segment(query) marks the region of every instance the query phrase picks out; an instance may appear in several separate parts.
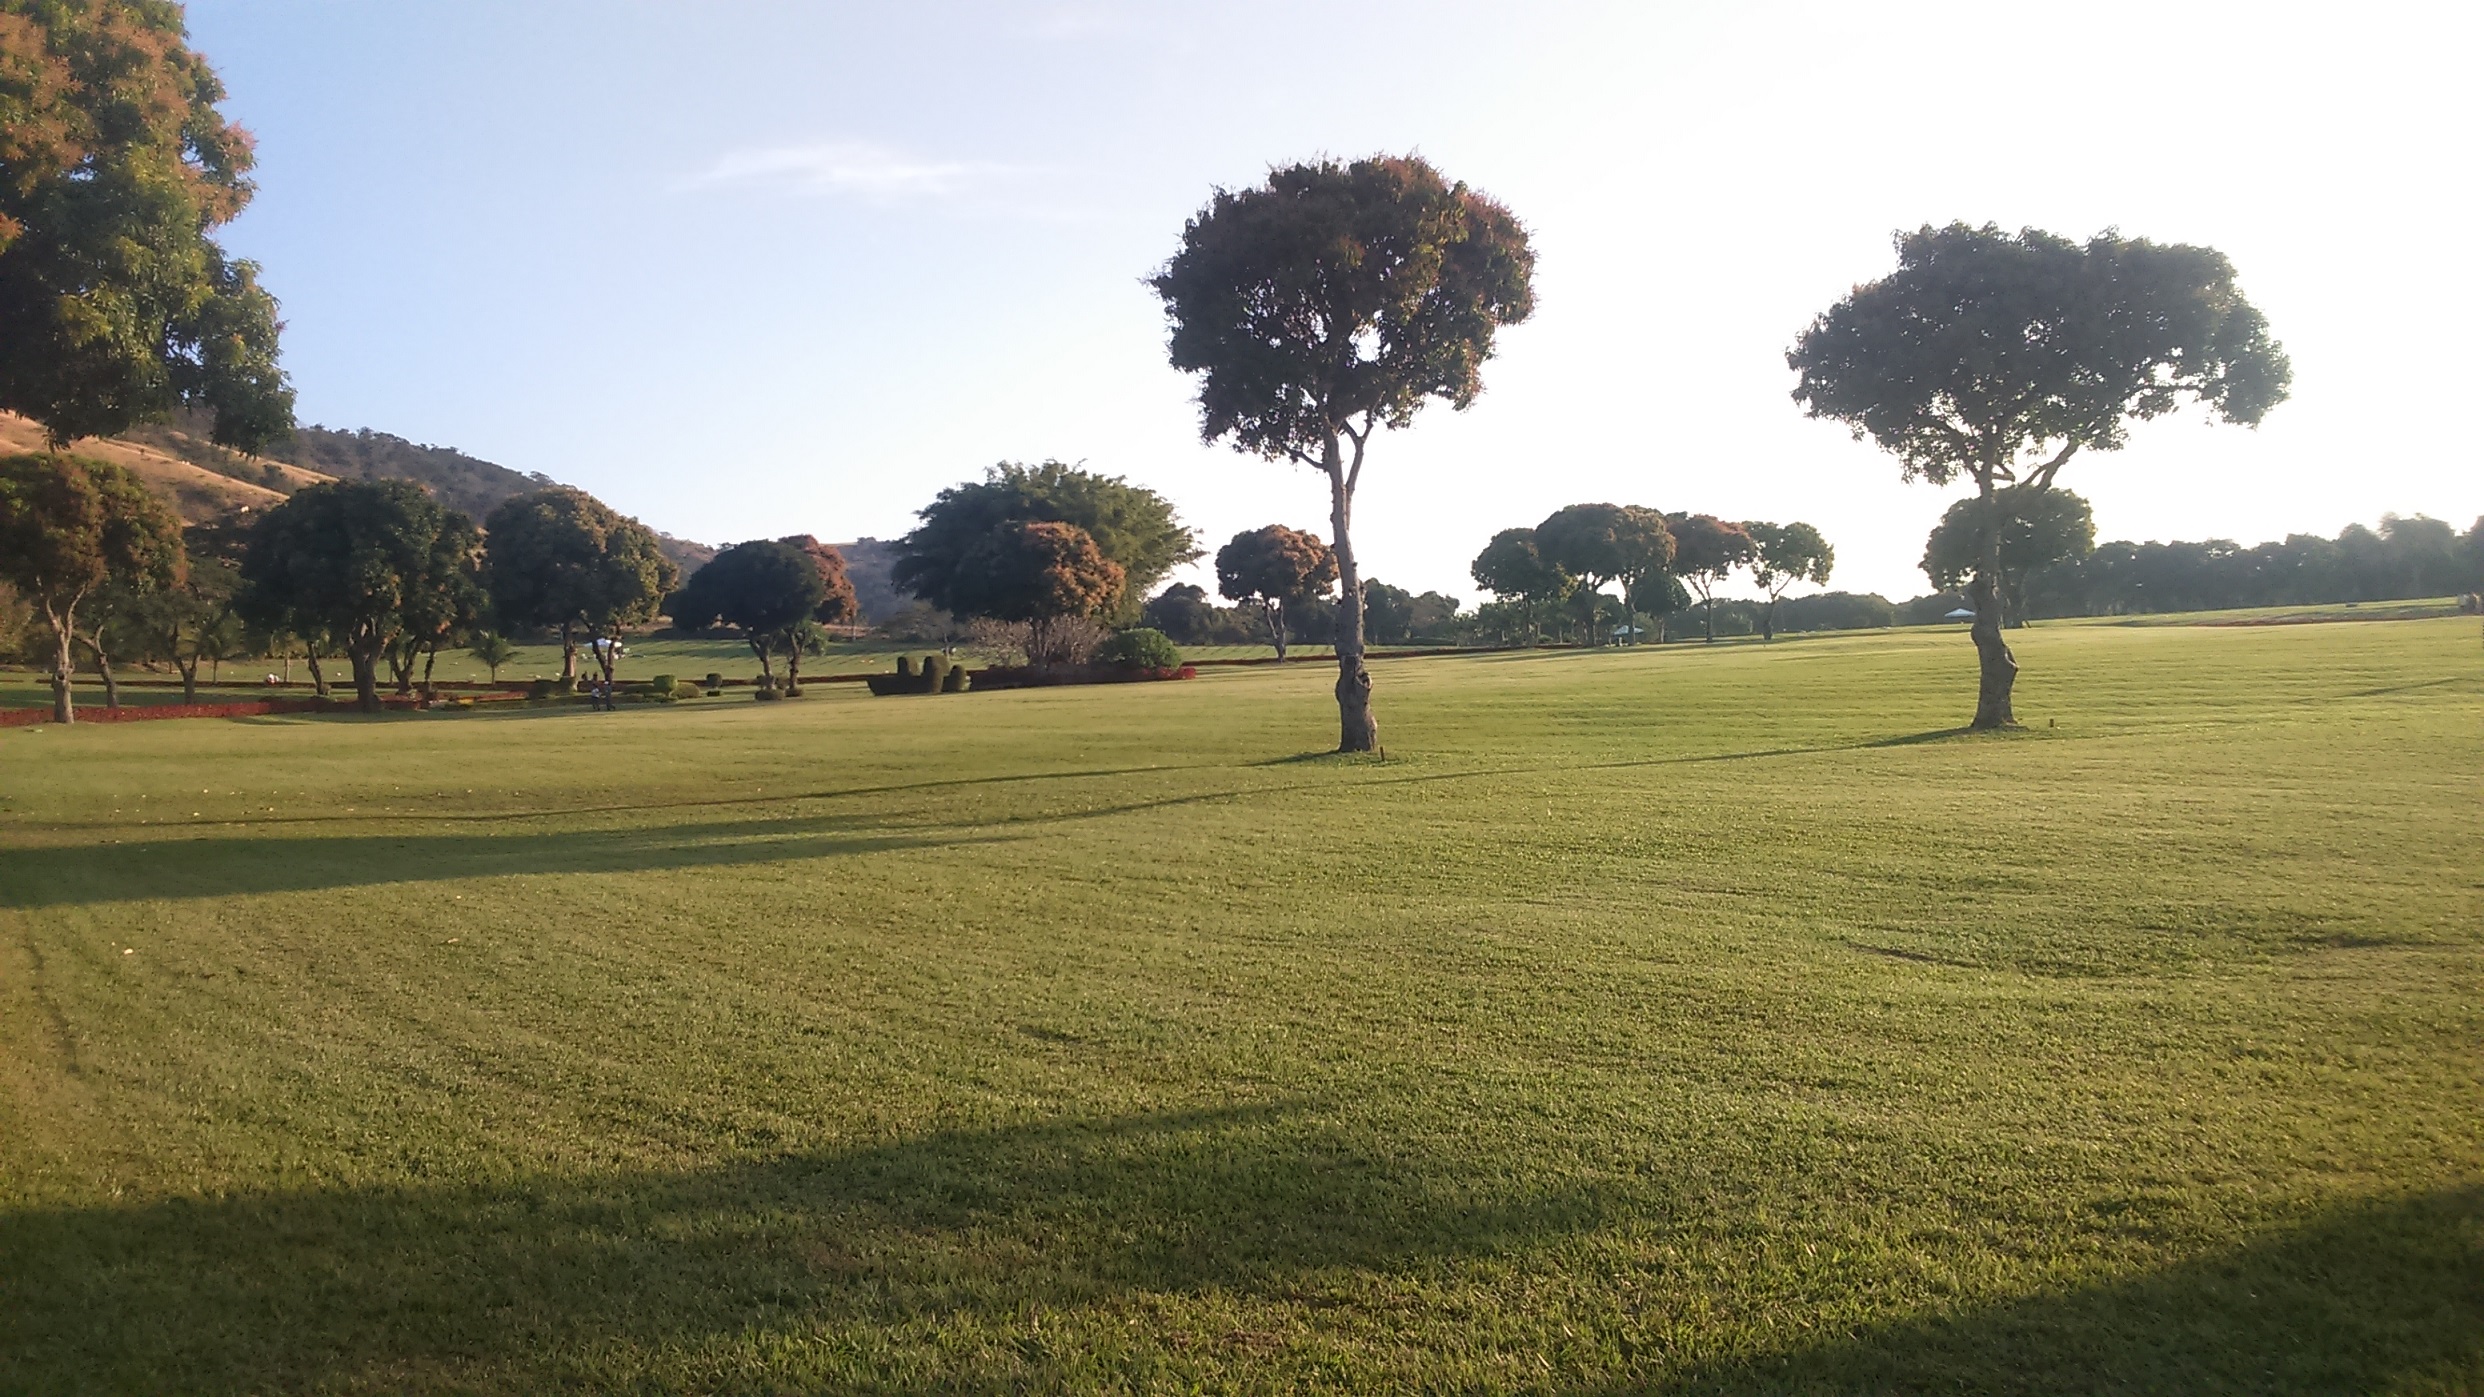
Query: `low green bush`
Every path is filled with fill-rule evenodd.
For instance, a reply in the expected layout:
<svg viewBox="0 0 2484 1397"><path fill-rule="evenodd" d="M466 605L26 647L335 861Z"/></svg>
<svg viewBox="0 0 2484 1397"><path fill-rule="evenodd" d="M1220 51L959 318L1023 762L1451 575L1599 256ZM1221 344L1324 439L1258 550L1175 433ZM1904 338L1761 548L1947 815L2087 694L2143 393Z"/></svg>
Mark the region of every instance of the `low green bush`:
<svg viewBox="0 0 2484 1397"><path fill-rule="evenodd" d="M963 693L969 690L970 682L969 673L966 667L962 664L949 667L940 691L946 693Z"/></svg>
<svg viewBox="0 0 2484 1397"><path fill-rule="evenodd" d="M896 658L896 672L898 676L910 678L916 674L911 656L901 655Z"/></svg>
<svg viewBox="0 0 2484 1397"><path fill-rule="evenodd" d="M753 693L754 700L763 701L773 701L780 700L784 695L771 685L754 686Z"/></svg>
<svg viewBox="0 0 2484 1397"><path fill-rule="evenodd" d="M1117 632L1105 642L1095 654L1093 662L1127 668L1176 669L1182 664L1181 651L1162 632L1145 626Z"/></svg>
<svg viewBox="0 0 2484 1397"><path fill-rule="evenodd" d="M537 678L530 682L527 689L527 697L532 700L547 700L553 697L558 689L554 680Z"/></svg>
<svg viewBox="0 0 2484 1397"><path fill-rule="evenodd" d="M663 674L654 676L649 682L649 692L661 696L669 696L675 692L677 683L675 675Z"/></svg>
<svg viewBox="0 0 2484 1397"><path fill-rule="evenodd" d="M945 655L934 654L925 656L921 671L924 681L924 691L931 693L943 692L948 673L952 670L952 663Z"/></svg>

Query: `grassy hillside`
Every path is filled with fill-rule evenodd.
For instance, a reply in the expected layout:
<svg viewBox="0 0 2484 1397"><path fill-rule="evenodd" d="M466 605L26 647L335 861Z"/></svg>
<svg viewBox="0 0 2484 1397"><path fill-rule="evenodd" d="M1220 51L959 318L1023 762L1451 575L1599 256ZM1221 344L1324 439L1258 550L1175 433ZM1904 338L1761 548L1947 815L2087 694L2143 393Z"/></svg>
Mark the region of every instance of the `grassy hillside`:
<svg viewBox="0 0 2484 1397"><path fill-rule="evenodd" d="M276 720L0 731L0 1391L613 1391L2471 1392L2484 1383L2484 880L2472 848L2484 697L2472 620L2244 628L2047 627L2021 634L2023 735L1962 737L1973 666L1962 636L1912 631L1753 645L1394 661L1378 673L1386 761L1338 761L1323 669L1221 671L1193 683L876 701L842 686L790 705L726 699L606 714Z"/></svg>
<svg viewBox="0 0 2484 1397"><path fill-rule="evenodd" d="M105 439L84 439L73 445L74 454L102 459L127 468L176 511L185 523L203 522L240 508L261 509L280 501L287 493L314 478L281 466L243 478L208 469L176 455L139 443ZM44 430L30 419L0 411L0 453L45 450Z"/></svg>

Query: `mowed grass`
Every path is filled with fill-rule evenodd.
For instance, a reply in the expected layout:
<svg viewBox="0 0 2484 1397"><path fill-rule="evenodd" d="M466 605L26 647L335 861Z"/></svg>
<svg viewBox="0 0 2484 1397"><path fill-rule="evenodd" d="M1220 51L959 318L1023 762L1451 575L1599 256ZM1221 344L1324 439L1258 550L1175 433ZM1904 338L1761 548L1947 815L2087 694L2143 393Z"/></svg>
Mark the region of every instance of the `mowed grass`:
<svg viewBox="0 0 2484 1397"><path fill-rule="evenodd" d="M1389 661L1376 671L1387 760L1337 760L1325 669L1216 671L1193 683L878 700L838 685L795 703L714 702L626 711L188 722L0 731L0 1391L908 1391L2471 1392L2484 1385L2484 904L2484 661L2470 620L2244 628L2045 627L2020 635L2022 734L1958 736L1973 669L1962 635L1913 632L1748 645Z"/></svg>

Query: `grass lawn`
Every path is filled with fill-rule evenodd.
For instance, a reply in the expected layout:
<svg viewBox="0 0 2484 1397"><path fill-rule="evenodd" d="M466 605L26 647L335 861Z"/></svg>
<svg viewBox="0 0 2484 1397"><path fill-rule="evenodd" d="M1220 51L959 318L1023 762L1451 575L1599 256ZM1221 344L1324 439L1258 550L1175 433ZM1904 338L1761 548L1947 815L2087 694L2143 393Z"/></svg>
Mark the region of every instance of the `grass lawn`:
<svg viewBox="0 0 2484 1397"><path fill-rule="evenodd" d="M2022 734L1960 737L1974 670L1964 635L1930 630L1634 651L1392 660L1376 670L1387 760L1336 760L1327 669L1216 670L1189 682L876 701L843 684L791 703L0 730L0 1391L375 1392L712 1391L2473 1392L2484 1386L2484 658L2467 619L2229 628L2056 626L2020 634Z"/></svg>

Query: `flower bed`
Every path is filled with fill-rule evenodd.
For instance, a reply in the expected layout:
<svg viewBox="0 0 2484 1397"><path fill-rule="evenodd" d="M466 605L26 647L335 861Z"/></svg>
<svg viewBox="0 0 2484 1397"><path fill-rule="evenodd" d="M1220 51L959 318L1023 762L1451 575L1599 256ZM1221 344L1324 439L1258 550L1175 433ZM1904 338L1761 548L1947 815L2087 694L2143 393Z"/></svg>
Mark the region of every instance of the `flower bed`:
<svg viewBox="0 0 2484 1397"><path fill-rule="evenodd" d="M328 698L294 698L198 704L133 704L118 708L80 703L76 710L77 723L105 723L187 718L225 718L308 713L336 713L357 711L352 697ZM52 722L53 709L47 706L0 710L0 728L28 726ZM435 702L434 708L471 708L475 703L523 699L523 694L494 692L482 696ZM381 696L383 707L400 711L424 706L417 699L390 694Z"/></svg>
<svg viewBox="0 0 2484 1397"><path fill-rule="evenodd" d="M975 670L972 674L972 690L977 692L1001 689L1195 679L1198 670L1187 664L1177 668L1143 668L1103 665L999 666Z"/></svg>

